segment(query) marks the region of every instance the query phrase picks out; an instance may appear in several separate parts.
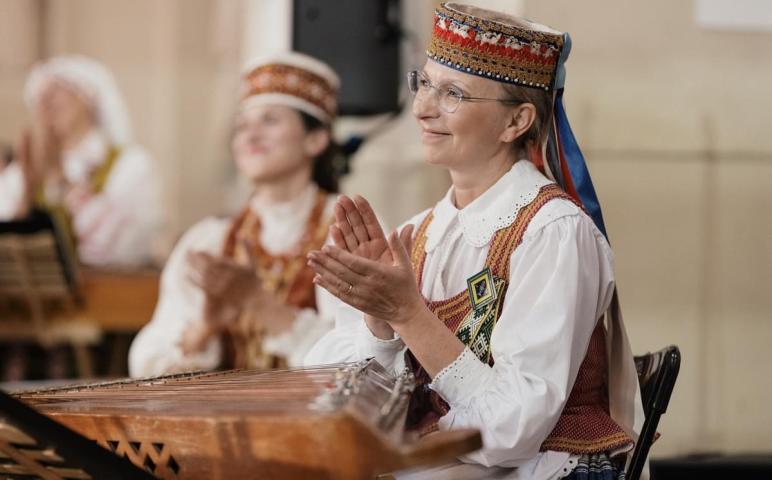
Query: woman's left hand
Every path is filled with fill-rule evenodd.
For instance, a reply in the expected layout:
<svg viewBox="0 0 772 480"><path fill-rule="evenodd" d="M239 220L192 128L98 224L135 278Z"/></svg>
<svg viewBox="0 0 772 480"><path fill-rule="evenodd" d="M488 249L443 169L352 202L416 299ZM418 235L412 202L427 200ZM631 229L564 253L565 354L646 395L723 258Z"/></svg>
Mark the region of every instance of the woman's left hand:
<svg viewBox="0 0 772 480"><path fill-rule="evenodd" d="M291 328L297 314L297 309L284 303L274 295L267 292L261 287L260 282L255 273L254 259L250 257L251 267L240 264L231 259L202 252L192 252L187 256L190 266L189 277L193 283L203 290L206 296L205 316L218 325L230 329L248 328L252 330L261 330L270 335L277 335ZM248 326L236 325L236 321L243 312L249 313Z"/></svg>
<svg viewBox="0 0 772 480"><path fill-rule="evenodd" d="M194 251L187 254L188 269L188 278L207 294L229 304L241 306L252 296L259 291L259 282L254 269L249 266L243 265L229 258L218 256L205 252Z"/></svg>
<svg viewBox="0 0 772 480"><path fill-rule="evenodd" d="M417 287L416 281L406 246L409 245L413 227L409 225L398 234L395 230L388 237L388 245L393 261L389 264L358 256L333 245L325 246L322 250L309 253L309 264L316 272L314 282L327 290L342 301L367 314L385 321L394 327L408 322L427 309Z"/></svg>

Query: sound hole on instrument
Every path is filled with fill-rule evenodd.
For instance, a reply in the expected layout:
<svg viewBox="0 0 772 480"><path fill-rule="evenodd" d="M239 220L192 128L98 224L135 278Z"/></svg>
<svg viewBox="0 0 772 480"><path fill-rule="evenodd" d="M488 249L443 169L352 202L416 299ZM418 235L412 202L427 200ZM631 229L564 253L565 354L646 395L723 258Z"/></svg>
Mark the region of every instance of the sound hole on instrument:
<svg viewBox="0 0 772 480"><path fill-rule="evenodd" d="M165 479L174 479L178 477L180 468L178 463L172 455L168 448L164 443L117 440L104 440L96 442L118 455L127 458L133 463L160 478Z"/></svg>

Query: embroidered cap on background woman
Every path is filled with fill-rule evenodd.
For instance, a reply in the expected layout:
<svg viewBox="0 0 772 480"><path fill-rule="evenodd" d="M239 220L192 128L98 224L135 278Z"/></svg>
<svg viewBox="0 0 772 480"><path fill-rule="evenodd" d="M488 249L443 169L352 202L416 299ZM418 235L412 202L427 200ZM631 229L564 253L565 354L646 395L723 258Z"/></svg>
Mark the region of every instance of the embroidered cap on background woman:
<svg viewBox="0 0 772 480"><path fill-rule="evenodd" d="M284 52L258 58L248 64L243 73L242 108L262 104L281 104L301 110L328 125L335 119L337 112L337 97L340 86L340 78L326 63L301 53L293 52Z"/></svg>

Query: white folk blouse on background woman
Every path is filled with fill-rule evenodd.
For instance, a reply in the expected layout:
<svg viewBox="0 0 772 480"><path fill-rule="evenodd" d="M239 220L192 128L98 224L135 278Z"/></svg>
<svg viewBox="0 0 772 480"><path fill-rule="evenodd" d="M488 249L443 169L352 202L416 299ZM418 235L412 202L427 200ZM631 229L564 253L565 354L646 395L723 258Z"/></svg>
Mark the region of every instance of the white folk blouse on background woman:
<svg viewBox="0 0 772 480"><path fill-rule="evenodd" d="M193 250L221 256L233 219L207 218L190 228L179 241L171 255L162 275L159 300L151 322L143 328L134 341L129 354L129 369L132 377L152 376L181 371L216 369L222 361L223 351L220 338L212 338L201 352L185 354L179 346L186 330L199 322L203 322L204 292L188 279L186 255ZM300 241L315 205L319 190L315 184L310 184L303 194L289 202L277 204L261 204L253 200L248 208L259 217L261 224L259 243L271 255L286 253ZM306 308L299 311L290 330L281 334L267 337L262 345L262 352L284 358L290 367L299 365L313 344L332 327L333 311L336 305L334 299L322 289L309 283L309 288L315 288L317 310ZM327 195L323 218L331 218L336 195ZM305 266L305 254L301 260Z"/></svg>

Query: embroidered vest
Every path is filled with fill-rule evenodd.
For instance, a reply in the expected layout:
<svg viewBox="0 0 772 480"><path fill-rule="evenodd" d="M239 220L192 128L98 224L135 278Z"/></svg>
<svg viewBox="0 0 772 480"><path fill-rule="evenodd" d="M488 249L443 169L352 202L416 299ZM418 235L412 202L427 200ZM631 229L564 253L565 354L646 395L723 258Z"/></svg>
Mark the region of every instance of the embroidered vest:
<svg viewBox="0 0 772 480"><path fill-rule="evenodd" d="M608 452L633 442L609 416L606 375L607 371L604 322L599 322L592 334L589 347L566 405L554 429L541 446L541 450L565 451L575 454ZM492 238L485 264L491 271L497 296L494 302L473 311L467 290L445 300L427 302L429 309L482 361L492 366L494 362L490 349L490 340L501 310L509 282L509 262L512 254L519 245L530 222L539 210L549 201L560 198L574 202L558 185L552 184L543 186L533 201L519 210L517 217L511 225L497 231ZM428 387L431 379L412 353L408 352L407 359L416 377L416 387L408 409L407 426L422 435L438 430L437 421L448 412L450 407L439 395ZM421 285L425 258L426 231L432 219L431 212L419 226L412 252L412 260L419 286Z"/></svg>
<svg viewBox="0 0 772 480"><path fill-rule="evenodd" d="M329 194L319 189L313 207L307 220L305 230L297 244L289 251L279 255L271 255L260 245L261 221L247 206L236 218L227 233L222 255L248 265L250 253L246 250L250 245L253 249L251 255L255 262L256 276L260 279L263 289L285 304L298 308L317 308L313 281L314 271L307 263L306 255L311 251L319 249L324 245L332 218L322 218ZM225 354L223 363L225 368L244 368L245 359L238 352L244 349L244 343L250 341L225 334L224 339ZM281 367L281 359L271 359L268 366Z"/></svg>

